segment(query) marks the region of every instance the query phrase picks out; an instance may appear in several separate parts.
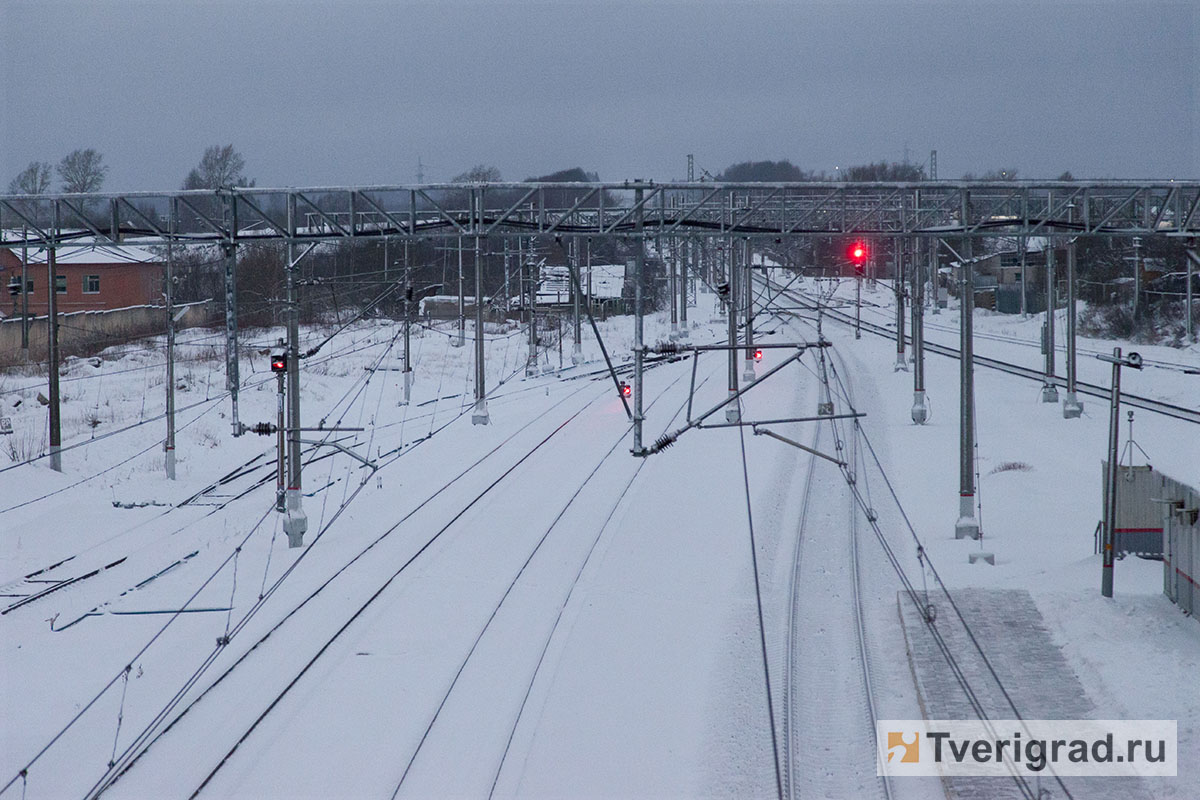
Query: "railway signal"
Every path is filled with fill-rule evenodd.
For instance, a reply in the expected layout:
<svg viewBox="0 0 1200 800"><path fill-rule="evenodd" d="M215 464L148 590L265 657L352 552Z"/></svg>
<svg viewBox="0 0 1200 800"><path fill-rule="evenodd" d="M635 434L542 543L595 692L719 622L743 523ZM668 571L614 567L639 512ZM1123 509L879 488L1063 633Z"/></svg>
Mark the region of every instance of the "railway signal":
<svg viewBox="0 0 1200 800"><path fill-rule="evenodd" d="M619 386L619 390L622 397L626 398L630 398L632 395L632 389L630 385L626 382L621 382Z"/></svg>
<svg viewBox="0 0 1200 800"><path fill-rule="evenodd" d="M861 280L864 274L869 251L867 244L860 240L856 240L849 248L847 252L848 257L854 268L856 280L856 308L855 339L861 339Z"/></svg>
<svg viewBox="0 0 1200 800"><path fill-rule="evenodd" d="M760 349L756 349L753 354L754 361L761 361L763 357L763 351Z"/></svg>
<svg viewBox="0 0 1200 800"><path fill-rule="evenodd" d="M285 373L287 369L287 353L280 353L272 356L271 359L271 371L277 373Z"/></svg>
<svg viewBox="0 0 1200 800"><path fill-rule="evenodd" d="M866 243L859 241L855 241L848 250L848 258L854 267L857 274L862 276L869 252Z"/></svg>

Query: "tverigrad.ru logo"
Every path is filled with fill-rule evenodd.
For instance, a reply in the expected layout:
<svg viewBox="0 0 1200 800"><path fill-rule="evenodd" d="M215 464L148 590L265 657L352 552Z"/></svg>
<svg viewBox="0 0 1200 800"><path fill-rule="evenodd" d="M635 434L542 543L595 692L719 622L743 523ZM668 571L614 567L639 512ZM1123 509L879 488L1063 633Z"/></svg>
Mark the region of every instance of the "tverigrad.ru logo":
<svg viewBox="0 0 1200 800"><path fill-rule="evenodd" d="M1177 774L1177 725L1175 720L885 720L877 722L877 774L892 776L999 776L1051 774L1061 776L1173 776Z"/></svg>
<svg viewBox="0 0 1200 800"><path fill-rule="evenodd" d="M887 731L887 760L890 764L893 759L901 763L920 763L920 731Z"/></svg>

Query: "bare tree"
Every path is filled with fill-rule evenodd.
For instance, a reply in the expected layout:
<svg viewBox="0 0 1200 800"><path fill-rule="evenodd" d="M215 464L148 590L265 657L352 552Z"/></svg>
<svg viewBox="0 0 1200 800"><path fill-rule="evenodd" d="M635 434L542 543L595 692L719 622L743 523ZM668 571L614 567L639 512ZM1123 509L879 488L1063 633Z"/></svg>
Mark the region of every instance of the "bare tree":
<svg viewBox="0 0 1200 800"><path fill-rule="evenodd" d="M845 172L846 180L860 182L878 182L897 181L912 182L921 181L925 179L923 166L902 162L891 162L881 161L861 165L851 166Z"/></svg>
<svg viewBox="0 0 1200 800"><path fill-rule="evenodd" d="M31 163L9 183L8 192L12 194L42 195L50 191L50 181L51 165L46 162L35 162ZM36 200L26 200L18 203L21 212L35 221L41 222L43 214L43 203Z"/></svg>
<svg viewBox="0 0 1200 800"><path fill-rule="evenodd" d="M1017 179L1018 170L1014 168L1001 168L987 171L981 175L970 172L965 173L961 178L965 181L977 181L977 180L998 182L1003 181L1013 181Z"/></svg>
<svg viewBox="0 0 1200 800"><path fill-rule="evenodd" d="M62 183L62 191L69 193L82 193L98 191L103 184L108 168L103 162L103 156L93 148L75 150L63 158L56 168Z"/></svg>
<svg viewBox="0 0 1200 800"><path fill-rule="evenodd" d="M255 185L255 181L244 176L245 160L234 148L233 144L223 145L214 145L206 148L199 164L189 172L181 187L186 190L206 189L213 190L224 187L240 186L251 187Z"/></svg>
<svg viewBox="0 0 1200 800"><path fill-rule="evenodd" d="M746 182L803 181L812 179L812 175L785 159L778 161L747 161L734 164L726 168L718 177L721 181L736 182Z"/></svg>
<svg viewBox="0 0 1200 800"><path fill-rule="evenodd" d="M454 177L452 183L497 182L502 180L501 174L498 167L478 164ZM471 195L470 191L464 189L450 191L443 194L442 200L449 208L464 209L469 205Z"/></svg>
<svg viewBox="0 0 1200 800"><path fill-rule="evenodd" d="M479 164L454 177L451 182L457 183L478 182L498 182L502 180L500 171L497 167Z"/></svg>
<svg viewBox="0 0 1200 800"><path fill-rule="evenodd" d="M8 192L12 194L24 194L39 195L48 192L50 188L50 179L51 165L46 162L35 162L31 163L9 182Z"/></svg>

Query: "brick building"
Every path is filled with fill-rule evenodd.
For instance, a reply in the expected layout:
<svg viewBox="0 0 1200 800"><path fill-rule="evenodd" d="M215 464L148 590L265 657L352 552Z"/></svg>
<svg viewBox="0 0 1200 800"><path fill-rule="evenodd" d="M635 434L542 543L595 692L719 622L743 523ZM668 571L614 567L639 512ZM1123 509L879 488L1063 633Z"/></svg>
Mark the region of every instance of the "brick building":
<svg viewBox="0 0 1200 800"><path fill-rule="evenodd" d="M88 310L105 310L160 303L162 298L164 265L151 251L140 247L99 242L82 243L76 241L59 249L56 254L57 306L59 313ZM0 283L6 291L0 304L0 317L20 315L21 250L0 249ZM28 252L27 285L30 315L44 315L48 308L47 252L41 248L30 248Z"/></svg>

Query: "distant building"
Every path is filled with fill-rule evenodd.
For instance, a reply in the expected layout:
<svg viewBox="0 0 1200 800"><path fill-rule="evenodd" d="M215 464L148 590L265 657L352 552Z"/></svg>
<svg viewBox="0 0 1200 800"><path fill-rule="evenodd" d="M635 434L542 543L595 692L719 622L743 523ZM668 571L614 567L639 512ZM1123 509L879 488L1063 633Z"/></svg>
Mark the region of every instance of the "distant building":
<svg viewBox="0 0 1200 800"><path fill-rule="evenodd" d="M626 281L626 264L594 264L589 268L581 267L579 277L585 297L590 287L592 299L596 302L619 300L622 296ZM567 266L544 265L539 272L539 283L536 301L538 305L564 305L572 302L572 283Z"/></svg>
<svg viewBox="0 0 1200 800"><path fill-rule="evenodd" d="M1022 275L1024 275L1024 308L1029 313L1039 313L1045 310L1046 301L1045 286L1049 240L1045 237L1027 237L1023 259L1018 240L1008 242L1001 240L1002 250L974 258L972 271L976 307L992 309L1004 313L1019 313L1022 309ZM949 266L940 270L951 295L957 296L961 265L957 261L949 260ZM1066 250L1056 248L1057 267L1056 282L1061 284L1064 279L1066 266ZM1060 296L1057 300L1060 305L1064 298Z"/></svg>
<svg viewBox="0 0 1200 800"><path fill-rule="evenodd" d="M93 241L84 246L77 240L56 252L56 274L57 310L62 313L87 310L105 310L162 303L164 266L154 253L140 247ZM44 315L48 310L48 293L47 254L44 248L30 248L28 252L27 285L29 314ZM20 314L22 262L20 250L0 249L0 282L6 290L5 302L0 302L0 316Z"/></svg>

